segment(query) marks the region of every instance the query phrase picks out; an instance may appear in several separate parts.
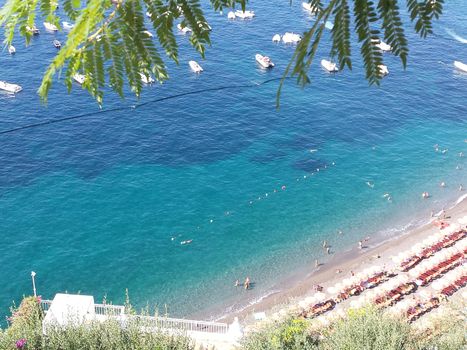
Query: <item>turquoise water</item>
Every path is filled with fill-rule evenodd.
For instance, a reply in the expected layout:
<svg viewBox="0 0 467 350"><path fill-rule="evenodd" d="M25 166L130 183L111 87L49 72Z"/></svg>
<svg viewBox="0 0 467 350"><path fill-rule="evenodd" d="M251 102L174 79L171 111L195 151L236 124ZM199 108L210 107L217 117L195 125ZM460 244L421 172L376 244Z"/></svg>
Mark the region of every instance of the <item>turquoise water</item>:
<svg viewBox="0 0 467 350"><path fill-rule="evenodd" d="M21 84L25 90L13 98L0 94L0 231L3 239L0 248L0 308L6 311L11 301L31 292L29 271L36 270L38 293L50 298L58 291L79 292L122 303L126 287L135 306L156 305L175 316L205 315L214 317L245 305L281 287L284 277L301 270L311 271L314 259L326 260L320 245L325 238L337 252L355 245L358 240L369 235L389 238L425 221L432 210L436 212L462 195L457 186L467 183L466 161L458 152L467 153L467 76L453 70L452 60L467 61L467 47L446 31L467 38L467 6L461 1L450 1L434 37L422 42L409 31L412 44L408 70L404 71L395 57L384 55L390 72L380 88L368 87L359 60L352 71L330 76L317 66L312 71L312 85L303 90L288 81L280 110L275 110L276 81L255 85L281 76L294 48L271 43L272 35L290 30L301 32L311 20L298 4L251 2L257 16L253 21L228 22L225 15L209 13L214 45L208 52L203 75L194 76L185 62L196 57L187 47L187 37L180 35L182 65L169 67L172 79L165 85L147 87L140 102L108 95L104 108L123 108L87 117L1 134L3 130L98 110L92 100L78 87L68 96L58 80L51 93L48 107L41 106L34 92L40 80L40 74L54 53L51 34L43 33L27 48L16 42L17 56L0 55L1 78ZM181 96L132 108L140 103L185 92L234 85L248 86ZM263 72L254 63L254 54L259 51L269 54L277 65L272 71ZM235 280L248 276L255 282L253 290L246 293L232 287ZM317 57L325 57L330 48L326 42ZM421 200L423 190L433 195L429 200ZM447 153L434 152L435 143ZM392 202L382 196L390 192ZM192 239L190 246L179 242Z"/></svg>

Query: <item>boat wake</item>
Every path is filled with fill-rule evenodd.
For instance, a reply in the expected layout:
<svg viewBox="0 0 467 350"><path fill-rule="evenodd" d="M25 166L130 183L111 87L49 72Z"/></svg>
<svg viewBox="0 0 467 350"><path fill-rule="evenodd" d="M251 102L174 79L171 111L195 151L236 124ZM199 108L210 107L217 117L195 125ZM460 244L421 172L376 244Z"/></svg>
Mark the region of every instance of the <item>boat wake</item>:
<svg viewBox="0 0 467 350"><path fill-rule="evenodd" d="M455 32L450 29L446 28L445 27L445 31L453 38L459 42L465 44L467 44L467 39L463 38L455 33Z"/></svg>

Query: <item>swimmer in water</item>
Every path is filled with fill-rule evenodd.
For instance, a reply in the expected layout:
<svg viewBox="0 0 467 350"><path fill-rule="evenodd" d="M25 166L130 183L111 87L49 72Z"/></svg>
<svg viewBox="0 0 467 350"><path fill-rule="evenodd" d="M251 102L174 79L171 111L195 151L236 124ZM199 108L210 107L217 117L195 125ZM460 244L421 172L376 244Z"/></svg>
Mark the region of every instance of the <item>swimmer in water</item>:
<svg viewBox="0 0 467 350"><path fill-rule="evenodd" d="M459 154L459 157L463 157L464 155L463 151L462 153L461 151Z"/></svg>
<svg viewBox="0 0 467 350"><path fill-rule="evenodd" d="M330 247L326 247L326 252L329 256L330 254Z"/></svg>
<svg viewBox="0 0 467 350"><path fill-rule="evenodd" d="M374 188L374 183L373 183L369 181L366 182L366 183L370 188Z"/></svg>
<svg viewBox="0 0 467 350"><path fill-rule="evenodd" d="M448 152L448 149L445 149L440 153L444 154Z"/></svg>
<svg viewBox="0 0 467 350"><path fill-rule="evenodd" d="M464 189L462 184L460 184L459 187L459 191L463 191Z"/></svg>
<svg viewBox="0 0 467 350"><path fill-rule="evenodd" d="M249 277L246 277L244 284L244 286L245 290L251 289L250 288L250 281Z"/></svg>
<svg viewBox="0 0 467 350"><path fill-rule="evenodd" d="M323 246L322 244L323 248L325 248L327 247L327 242L325 239L323 242Z"/></svg>
<svg viewBox="0 0 467 350"><path fill-rule="evenodd" d="M440 184L440 187L444 188L445 186L446 188L446 184L443 180Z"/></svg>

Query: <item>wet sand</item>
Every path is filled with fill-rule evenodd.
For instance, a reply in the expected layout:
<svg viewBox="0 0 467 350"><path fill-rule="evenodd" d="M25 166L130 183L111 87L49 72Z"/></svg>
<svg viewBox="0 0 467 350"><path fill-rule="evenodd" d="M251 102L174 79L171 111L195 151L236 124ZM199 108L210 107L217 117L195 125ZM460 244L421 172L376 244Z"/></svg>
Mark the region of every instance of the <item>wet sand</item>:
<svg viewBox="0 0 467 350"><path fill-rule="evenodd" d="M222 322L231 322L235 316L245 325L250 325L256 322L254 318L254 313L265 312L267 319L273 314L296 304L301 300L315 293L314 286L319 285L323 287L325 292L327 287L331 286L347 277L351 277L351 271L356 273L372 265L384 265L389 268L396 266L390 258L402 251L407 250L439 230L432 222L423 226L382 242L373 242L371 238L363 244L363 249L358 249L358 244L350 251L335 253L327 262L316 269L314 265L310 267L310 273L299 278L295 276L284 280L281 291L266 297L256 304L248 306L242 310L229 314L218 320ZM467 198L464 198L461 202L446 211L446 218L442 221L457 223L457 219L467 215Z"/></svg>

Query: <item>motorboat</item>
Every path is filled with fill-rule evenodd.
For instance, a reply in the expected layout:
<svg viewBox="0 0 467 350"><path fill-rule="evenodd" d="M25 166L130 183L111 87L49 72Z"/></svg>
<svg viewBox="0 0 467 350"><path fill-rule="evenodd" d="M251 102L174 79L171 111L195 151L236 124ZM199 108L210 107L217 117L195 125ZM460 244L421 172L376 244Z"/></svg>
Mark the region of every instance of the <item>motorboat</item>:
<svg viewBox="0 0 467 350"><path fill-rule="evenodd" d="M9 54L12 55L16 53L16 50L14 46L13 45L9 45L8 50Z"/></svg>
<svg viewBox="0 0 467 350"><path fill-rule="evenodd" d="M245 10L245 11L244 11L239 10L235 11L235 16L242 19L250 19L254 17L255 15L254 11Z"/></svg>
<svg viewBox="0 0 467 350"><path fill-rule="evenodd" d="M46 30L49 31L54 32L58 31L58 30L57 26L53 24L48 22L44 22L43 24Z"/></svg>
<svg viewBox="0 0 467 350"><path fill-rule="evenodd" d="M465 64L459 61L454 61L454 66L459 70L467 73L467 64Z"/></svg>
<svg viewBox="0 0 467 350"><path fill-rule="evenodd" d="M53 44L55 47L55 48L59 49L61 48L61 44L59 40L55 39L53 42Z"/></svg>
<svg viewBox="0 0 467 350"><path fill-rule="evenodd" d="M152 16L152 14L148 11L147 13L146 11L146 16L149 18L153 17Z"/></svg>
<svg viewBox="0 0 467 350"><path fill-rule="evenodd" d="M62 21L62 26L64 30L70 30L74 28L74 24L64 21L63 23Z"/></svg>
<svg viewBox="0 0 467 350"><path fill-rule="evenodd" d="M189 60L189 65L193 72L198 73L199 73L203 71L203 68L195 61L191 60L190 62Z"/></svg>
<svg viewBox="0 0 467 350"><path fill-rule="evenodd" d="M385 76L389 74L389 71L387 66L385 65L379 65L378 67L381 74L381 76Z"/></svg>
<svg viewBox="0 0 467 350"><path fill-rule="evenodd" d="M312 6L310 3L306 2L302 2L302 5L303 9L313 14L315 14L320 10L317 8Z"/></svg>
<svg viewBox="0 0 467 350"><path fill-rule="evenodd" d="M147 35L147 36L152 38L153 36L153 35L150 31L146 30L142 32L144 33L143 34Z"/></svg>
<svg viewBox="0 0 467 350"><path fill-rule="evenodd" d="M22 91L22 87L20 85L8 83L4 81L0 81L0 90L2 90L6 91L10 93L17 93L21 91Z"/></svg>
<svg viewBox="0 0 467 350"><path fill-rule="evenodd" d="M300 41L301 40L301 36L298 34L291 32L286 32L282 37L282 41L285 43L296 43Z"/></svg>
<svg viewBox="0 0 467 350"><path fill-rule="evenodd" d="M75 74L74 74L72 78L78 83L81 85L84 83L85 79L85 75L77 73Z"/></svg>
<svg viewBox="0 0 467 350"><path fill-rule="evenodd" d="M203 22L199 21L198 24L199 28L205 31L212 31L212 27L206 22Z"/></svg>
<svg viewBox="0 0 467 350"><path fill-rule="evenodd" d="M338 70L337 65L329 60L323 59L321 61L321 66L329 72L337 72Z"/></svg>
<svg viewBox="0 0 467 350"><path fill-rule="evenodd" d="M178 30L185 34L193 31L192 30L192 29L188 27L183 27L181 23L177 24L177 26Z"/></svg>
<svg viewBox="0 0 467 350"><path fill-rule="evenodd" d="M270 68L274 67L274 64L268 56L264 56L260 54L256 54L255 57L256 61L264 68Z"/></svg>
<svg viewBox="0 0 467 350"><path fill-rule="evenodd" d="M372 42L376 44L375 46L383 52L388 52L392 50L392 47L388 44L378 39L373 39Z"/></svg>
<svg viewBox="0 0 467 350"><path fill-rule="evenodd" d="M34 35L39 35L40 33L39 29L34 25L33 27L26 26L26 30L30 33Z"/></svg>
<svg viewBox="0 0 467 350"><path fill-rule="evenodd" d="M334 24L330 21L326 21L325 24L325 28L329 30L332 30L334 28Z"/></svg>
<svg viewBox="0 0 467 350"><path fill-rule="evenodd" d="M281 40L281 36L279 34L275 34L272 39L273 42L280 42Z"/></svg>
<svg viewBox="0 0 467 350"><path fill-rule="evenodd" d="M231 12L228 12L227 18L232 20L233 19L237 18L236 17L235 13L233 11L229 11Z"/></svg>
<svg viewBox="0 0 467 350"><path fill-rule="evenodd" d="M153 78L149 75L147 75L143 73L140 72L139 74L141 78L141 81L145 84L151 84L155 82L154 78Z"/></svg>

